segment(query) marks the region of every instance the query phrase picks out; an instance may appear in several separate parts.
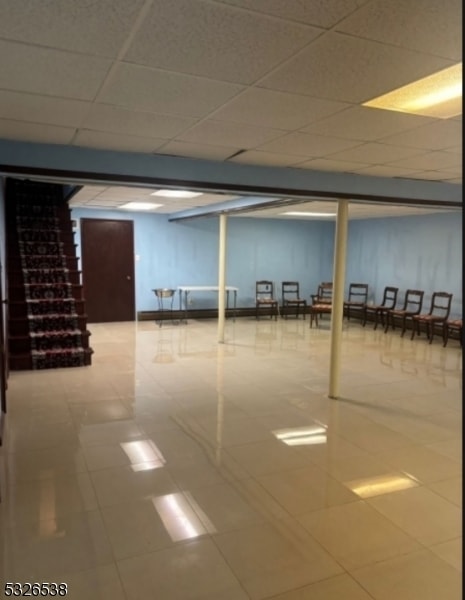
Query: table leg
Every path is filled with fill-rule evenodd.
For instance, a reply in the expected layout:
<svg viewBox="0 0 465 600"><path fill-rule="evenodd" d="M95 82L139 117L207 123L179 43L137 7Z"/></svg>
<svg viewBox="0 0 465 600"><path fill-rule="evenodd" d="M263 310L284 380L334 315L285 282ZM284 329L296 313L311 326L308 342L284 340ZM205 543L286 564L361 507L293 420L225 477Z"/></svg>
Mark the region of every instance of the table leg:
<svg viewBox="0 0 465 600"><path fill-rule="evenodd" d="M235 322L236 315L236 311L237 295L237 291L235 290L233 291L234 295L234 302L233 315L233 319Z"/></svg>
<svg viewBox="0 0 465 600"><path fill-rule="evenodd" d="M188 290L185 290L184 299L184 319L186 324L187 324L188 308Z"/></svg>

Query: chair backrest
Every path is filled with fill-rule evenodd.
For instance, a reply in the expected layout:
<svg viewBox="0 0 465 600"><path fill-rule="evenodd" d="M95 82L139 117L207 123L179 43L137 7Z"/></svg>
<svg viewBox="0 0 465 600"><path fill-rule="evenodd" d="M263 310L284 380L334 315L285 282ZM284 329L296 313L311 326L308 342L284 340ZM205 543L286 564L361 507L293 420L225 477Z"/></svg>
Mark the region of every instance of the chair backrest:
<svg viewBox="0 0 465 600"><path fill-rule="evenodd" d="M424 291L422 290L407 289L402 310L410 312L414 314L419 314L421 311L423 300L424 295Z"/></svg>
<svg viewBox="0 0 465 600"><path fill-rule="evenodd" d="M317 298L318 303L325 303L332 304L333 286L332 282L321 282L318 287Z"/></svg>
<svg viewBox="0 0 465 600"><path fill-rule="evenodd" d="M274 285L272 281L268 280L261 280L256 282L256 300L274 300Z"/></svg>
<svg viewBox="0 0 465 600"><path fill-rule="evenodd" d="M282 281L282 301L283 305L286 301L290 301L299 299L299 282L295 281Z"/></svg>
<svg viewBox="0 0 465 600"><path fill-rule="evenodd" d="M398 287L386 286L384 289L383 297L381 305L386 308L391 309L395 308L397 301L397 297L399 289Z"/></svg>
<svg viewBox="0 0 465 600"><path fill-rule="evenodd" d="M449 317L451 306L453 294L446 292L434 292L432 296L430 309L428 314L441 317L445 319L445 320Z"/></svg>
<svg viewBox="0 0 465 600"><path fill-rule="evenodd" d="M349 286L349 294L348 298L349 302L351 301L363 303L367 303L368 293L368 284L360 283L351 283Z"/></svg>

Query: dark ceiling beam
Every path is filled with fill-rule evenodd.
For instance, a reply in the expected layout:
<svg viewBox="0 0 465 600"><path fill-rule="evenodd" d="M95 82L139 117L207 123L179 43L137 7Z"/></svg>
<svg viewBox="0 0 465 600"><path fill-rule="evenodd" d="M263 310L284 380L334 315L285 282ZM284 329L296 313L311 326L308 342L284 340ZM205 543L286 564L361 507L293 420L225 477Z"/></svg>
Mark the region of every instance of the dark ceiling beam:
<svg viewBox="0 0 465 600"><path fill-rule="evenodd" d="M372 203L389 202L409 205L413 202L418 206L462 207L462 185L442 182L367 176L355 174L315 171L293 168L279 168L156 155L110 151L49 144L39 144L0 140L0 174L30 177L40 177L65 183L83 184L88 183L108 185L132 185L140 187L173 187L212 192L225 192L230 194L328 200L343 199L368 201Z"/></svg>

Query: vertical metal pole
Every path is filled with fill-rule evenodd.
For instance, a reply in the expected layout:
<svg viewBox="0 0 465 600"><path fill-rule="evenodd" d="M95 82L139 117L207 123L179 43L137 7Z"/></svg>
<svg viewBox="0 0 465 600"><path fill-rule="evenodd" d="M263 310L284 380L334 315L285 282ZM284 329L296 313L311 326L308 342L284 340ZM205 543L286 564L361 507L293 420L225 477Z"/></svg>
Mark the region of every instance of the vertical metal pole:
<svg viewBox="0 0 465 600"><path fill-rule="evenodd" d="M218 285L219 289L218 294L218 339L220 343L224 343L225 317L225 299L226 293L225 289L226 281L226 241L227 219L226 214L220 214L219 221L219 281Z"/></svg>
<svg viewBox="0 0 465 600"><path fill-rule="evenodd" d="M334 399L339 396L340 363L341 361L341 345L343 318L344 286L348 221L348 200L339 200L338 205L335 238L334 262L333 271L333 300L331 324L330 370L329 391L329 397Z"/></svg>

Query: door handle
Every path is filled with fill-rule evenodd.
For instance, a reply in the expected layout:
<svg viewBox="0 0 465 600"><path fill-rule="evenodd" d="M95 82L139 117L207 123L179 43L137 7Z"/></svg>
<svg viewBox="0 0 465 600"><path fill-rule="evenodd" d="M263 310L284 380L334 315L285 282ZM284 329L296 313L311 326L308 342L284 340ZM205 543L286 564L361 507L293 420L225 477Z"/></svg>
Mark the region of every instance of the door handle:
<svg viewBox="0 0 465 600"><path fill-rule="evenodd" d="M129 282L131 280L131 276L127 275L126 277Z"/></svg>

